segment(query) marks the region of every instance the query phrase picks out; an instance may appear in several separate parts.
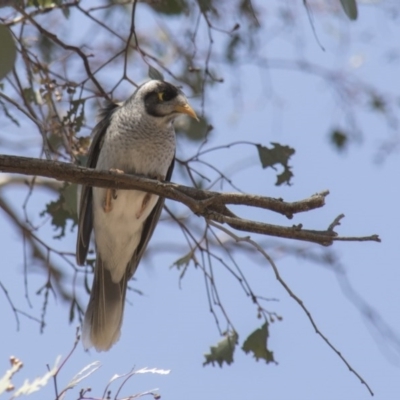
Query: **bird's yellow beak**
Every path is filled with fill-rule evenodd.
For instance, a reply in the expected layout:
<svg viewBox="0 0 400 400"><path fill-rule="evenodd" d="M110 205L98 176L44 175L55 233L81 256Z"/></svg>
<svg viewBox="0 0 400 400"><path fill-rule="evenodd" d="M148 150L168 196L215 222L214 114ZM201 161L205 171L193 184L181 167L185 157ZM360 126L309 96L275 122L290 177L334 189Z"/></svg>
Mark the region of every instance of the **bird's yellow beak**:
<svg viewBox="0 0 400 400"><path fill-rule="evenodd" d="M196 114L192 107L187 103L183 105L179 105L175 107L175 111L176 111L180 113L186 114L195 119L198 121L199 121L199 119Z"/></svg>

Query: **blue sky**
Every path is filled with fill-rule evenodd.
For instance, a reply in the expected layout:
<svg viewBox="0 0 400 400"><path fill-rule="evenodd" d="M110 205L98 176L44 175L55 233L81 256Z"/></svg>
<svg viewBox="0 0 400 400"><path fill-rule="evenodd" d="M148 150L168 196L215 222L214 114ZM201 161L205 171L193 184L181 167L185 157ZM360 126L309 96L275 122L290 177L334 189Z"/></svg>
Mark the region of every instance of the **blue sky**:
<svg viewBox="0 0 400 400"><path fill-rule="evenodd" d="M346 123L343 107L327 82L312 74L255 67L244 59L240 74L242 89L240 96L231 90L237 81L238 73L225 72L225 84L213 86L205 109L214 127L209 146L244 140L268 145L270 141L286 144L297 149L291 161L294 173L293 186L276 188L273 170L261 170L255 149L248 147L234 147L209 158L224 171L233 171L234 182L246 192L295 201L325 189L331 192L324 208L296 216L291 222L271 213L241 208L236 210L243 216L272 223L288 225L300 223L311 229L325 229L340 212L346 215L337 231L346 236L380 234L383 243L335 243L332 249L338 257L352 287L399 336L400 273L399 264L398 224L400 220L398 174L400 163L398 154L391 154L381 165L374 162L379 144L390 136L381 117L357 110L363 139L341 154L332 150L328 136L330 128ZM65 386L73 375L86 365L99 360L103 366L79 387L93 387L92 395L97 399L110 378L116 373L126 373L132 368L153 367L171 370L169 375L139 375L132 378L125 389L125 395L159 387L163 399L329 399L369 399L368 391L313 330L305 314L276 281L269 265L256 255L242 254L236 258L256 292L280 301L268 303L269 309L280 314L284 320L270 325L270 347L279 365L267 365L236 349L232 366L203 367L203 354L220 340L213 318L209 311L202 272L192 266L179 286L179 272L169 267L185 252L156 250L182 243L178 229L163 223L158 227L149 249L155 255L143 262L135 276L134 287L143 291L145 296L131 294L126 308L121 340L108 353L84 352L80 344L60 374L59 387ZM317 245L267 239L254 235L273 256L282 277L309 309L319 328L370 386L379 400L397 399L400 394L399 363L399 347L394 351L389 340L370 325L344 291L336 274L324 266L289 256L282 246L294 245L317 251ZM316 30L326 50L322 51L315 40L305 15L300 20L304 48L300 53L311 62L329 68L340 68L343 74L396 94L395 82L399 81L397 64L382 61L400 34L394 23L383 26L387 17L378 7L361 6L359 19L355 24L343 19L315 17ZM47 317L48 325L41 335L36 323L21 317L21 327L18 333L12 311L1 292L0 299L4 325L0 350L0 372L8 369L8 357L14 354L24 362L24 368L15 379L16 386L26 378L33 378L46 372L46 364L52 365L58 355L66 356L73 345L76 326L67 324L68 311L60 300L50 302ZM22 242L18 231L12 228L4 214L0 213L3 267L0 271L0 280L9 290L16 305L21 309L30 310L24 298ZM251 303L225 271L217 268L216 275L223 299L240 335L240 342L261 324ZM260 48L260 57L297 59L299 51L282 38ZM41 300L34 292L43 284L43 276L32 273L29 279L30 295L36 315L40 314ZM37 193L29 203L29 213L36 222L49 193ZM4 194L16 207L24 201L25 189L11 188ZM75 231L61 241L54 241L56 248L74 252ZM179 157L188 157L196 150L183 139L179 144ZM52 384L32 395L32 399L53 398ZM40 234L48 238L54 233L45 225ZM7 126L7 133L22 135L23 131ZM363 61L357 69L351 66L355 58ZM79 296L84 304L88 299L83 290ZM194 107L200 110L200 102L193 98ZM183 183L179 174L175 174L175 181ZM22 154L16 148L7 154Z"/></svg>

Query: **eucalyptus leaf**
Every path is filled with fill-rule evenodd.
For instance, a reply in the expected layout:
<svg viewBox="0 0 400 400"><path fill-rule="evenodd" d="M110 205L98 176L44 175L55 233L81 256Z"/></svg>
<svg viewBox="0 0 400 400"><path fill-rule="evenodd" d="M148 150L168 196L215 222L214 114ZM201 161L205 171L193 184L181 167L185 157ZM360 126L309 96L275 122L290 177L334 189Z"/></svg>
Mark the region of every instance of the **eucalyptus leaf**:
<svg viewBox="0 0 400 400"><path fill-rule="evenodd" d="M249 335L243 344L242 349L245 353L252 353L256 360L263 359L268 363L272 362L275 363L273 352L269 350L267 346L268 344L269 331L268 329L269 325L266 321L262 326L262 327L257 329Z"/></svg>
<svg viewBox="0 0 400 400"><path fill-rule="evenodd" d="M269 148L260 144L256 145L258 152L259 158L264 169L269 167L275 169L275 165L279 164L283 166L284 170L281 174L277 175L277 180L276 185L278 186L284 183L290 186L291 182L290 181L294 174L291 172L291 168L288 164L291 156L295 153L295 149L288 146L282 145L278 143L271 143L273 148Z"/></svg>
<svg viewBox="0 0 400 400"><path fill-rule="evenodd" d="M57 5L58 2L53 0L28 0L27 5L28 6L34 6L38 8L41 7L48 7L52 6Z"/></svg>
<svg viewBox="0 0 400 400"><path fill-rule="evenodd" d="M15 42L9 28L7 26L0 24L0 68L0 80L4 78L12 69L15 63L16 57L16 47Z"/></svg>
<svg viewBox="0 0 400 400"><path fill-rule="evenodd" d="M151 79L157 80L164 81L164 77L162 73L158 70L150 65L148 70L148 74Z"/></svg>
<svg viewBox="0 0 400 400"><path fill-rule="evenodd" d="M163 1L153 1L149 2L149 4L155 11L163 14L172 16L184 13L188 8L188 3L184 0L165 0Z"/></svg>
<svg viewBox="0 0 400 400"><path fill-rule="evenodd" d="M200 117L198 121L197 121L183 114L175 123L175 130L178 135L185 135L189 139L194 141L198 141L203 140L209 134L213 127L208 121L205 117Z"/></svg>
<svg viewBox="0 0 400 400"><path fill-rule="evenodd" d="M41 216L49 215L51 218L51 223L56 231L60 232L53 238L59 239L65 236L65 232L68 220L72 222L74 227L77 223L77 192L76 185L74 184L65 183L63 187L60 190L60 194L58 200L49 202L45 207L45 210L41 212Z"/></svg>
<svg viewBox="0 0 400 400"><path fill-rule="evenodd" d="M356 20L358 16L358 12L356 0L340 0L343 9L346 14L350 20Z"/></svg>
<svg viewBox="0 0 400 400"><path fill-rule="evenodd" d="M347 147L349 138L347 133L341 130L337 129L335 129L335 130L331 132L330 137L331 141L336 149L340 151L342 151Z"/></svg>
<svg viewBox="0 0 400 400"><path fill-rule="evenodd" d="M233 363L233 356L234 352L238 339L238 334L233 331L233 332L226 334L224 338L219 342L218 342L216 346L211 346L210 353L205 354L206 361L204 361L203 366L210 364L214 365L216 362L221 368L224 362L229 365L229 364Z"/></svg>
<svg viewBox="0 0 400 400"><path fill-rule="evenodd" d="M187 254L175 261L171 267L175 267L179 270L182 267L187 267L192 259L193 257L193 251L189 251Z"/></svg>

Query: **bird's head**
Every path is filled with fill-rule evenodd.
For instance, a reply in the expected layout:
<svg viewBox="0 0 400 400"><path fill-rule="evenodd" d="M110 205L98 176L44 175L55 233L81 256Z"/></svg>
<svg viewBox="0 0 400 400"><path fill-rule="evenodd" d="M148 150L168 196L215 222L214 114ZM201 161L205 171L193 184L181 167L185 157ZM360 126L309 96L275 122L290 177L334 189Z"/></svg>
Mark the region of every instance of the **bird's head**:
<svg viewBox="0 0 400 400"><path fill-rule="evenodd" d="M134 95L135 103L139 102L141 106L144 106L144 110L148 115L165 120L171 121L180 114L186 114L193 118L198 120L196 113L189 104L187 99L181 90L167 82L156 80L150 80L139 87Z"/></svg>

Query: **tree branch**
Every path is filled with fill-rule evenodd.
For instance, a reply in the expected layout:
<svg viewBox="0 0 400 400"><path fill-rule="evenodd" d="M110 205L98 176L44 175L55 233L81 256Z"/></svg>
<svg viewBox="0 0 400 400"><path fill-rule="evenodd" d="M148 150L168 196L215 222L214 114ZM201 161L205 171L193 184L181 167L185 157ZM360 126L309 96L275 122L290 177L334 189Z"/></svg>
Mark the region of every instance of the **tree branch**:
<svg viewBox="0 0 400 400"><path fill-rule="evenodd" d="M292 218L293 214L312 210L324 206L326 197L329 192L325 191L300 201L288 203L281 199L237 193L222 193L198 189L167 182L162 182L135 175L121 174L110 171L99 171L60 162L13 156L0 155L0 171L30 175L37 175L67 182L97 187L146 191L184 204L193 212L207 219L227 224L235 229L267 235L312 242L327 246L338 240L357 241L373 241L380 242L380 238L376 235L361 237L340 237L332 228L337 225L342 216L337 217L324 231L303 229L302 224L290 227L278 226L240 218L229 210L225 205L244 205L268 210L282 214L288 218Z"/></svg>
<svg viewBox="0 0 400 400"><path fill-rule="evenodd" d="M26 13L22 7L17 7L17 10L36 27L41 34L45 36L52 41L62 48L73 52L77 54L81 59L83 63L88 79L90 79L97 89L99 94L104 98L108 100L111 100L108 95L95 77L91 70L90 65L88 59L89 56L84 53L80 48L72 45L68 45L58 38L58 36L44 28L38 23L36 21L30 14Z"/></svg>
<svg viewBox="0 0 400 400"><path fill-rule="evenodd" d="M338 356L345 364L352 373L359 379L361 383L365 385L372 397L374 394L372 390L368 384L355 369L351 366L347 360L342 354L321 331L317 325L311 313L305 305L301 298L296 295L281 276L277 266L273 260L258 243L252 240L248 237L239 237L232 232L219 225L212 222L212 226L216 227L231 237L237 242L243 242L248 243L255 248L258 252L262 254L272 267L275 276L278 281L283 287L289 295L302 309L305 313L315 331L323 340Z"/></svg>

